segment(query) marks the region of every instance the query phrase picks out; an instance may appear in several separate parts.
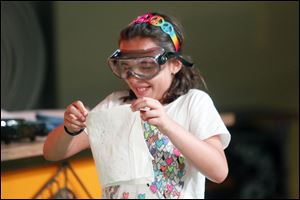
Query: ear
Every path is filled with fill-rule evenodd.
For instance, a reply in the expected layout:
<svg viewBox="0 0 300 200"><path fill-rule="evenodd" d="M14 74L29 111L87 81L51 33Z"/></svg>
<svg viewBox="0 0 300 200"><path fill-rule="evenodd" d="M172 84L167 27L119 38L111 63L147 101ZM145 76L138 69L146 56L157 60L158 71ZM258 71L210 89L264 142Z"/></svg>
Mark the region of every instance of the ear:
<svg viewBox="0 0 300 200"><path fill-rule="evenodd" d="M183 65L179 59L172 59L171 64L171 65L170 69L172 74L176 74L181 69Z"/></svg>

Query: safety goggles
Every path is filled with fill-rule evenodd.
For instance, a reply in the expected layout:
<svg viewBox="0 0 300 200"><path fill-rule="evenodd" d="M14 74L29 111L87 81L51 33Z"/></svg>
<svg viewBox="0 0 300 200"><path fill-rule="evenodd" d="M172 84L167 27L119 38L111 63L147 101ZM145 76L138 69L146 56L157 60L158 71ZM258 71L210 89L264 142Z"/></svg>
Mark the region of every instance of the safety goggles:
<svg viewBox="0 0 300 200"><path fill-rule="evenodd" d="M117 50L108 58L107 62L110 68L115 75L120 78L126 79L132 76L136 77L136 78L148 80L156 76L161 70L161 66L166 63L169 59L177 57L184 65L189 66L194 65L185 60L182 56L175 52L167 52L161 48L153 48L147 50L125 51Z"/></svg>

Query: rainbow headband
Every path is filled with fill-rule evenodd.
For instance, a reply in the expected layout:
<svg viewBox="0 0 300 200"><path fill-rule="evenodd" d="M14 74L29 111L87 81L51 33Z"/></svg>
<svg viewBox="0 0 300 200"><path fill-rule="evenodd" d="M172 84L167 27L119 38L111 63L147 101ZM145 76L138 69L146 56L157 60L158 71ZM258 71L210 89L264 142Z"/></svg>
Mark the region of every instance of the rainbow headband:
<svg viewBox="0 0 300 200"><path fill-rule="evenodd" d="M172 24L168 22L165 21L164 18L158 15L152 15L151 13L147 13L145 14L137 17L132 23L142 23L147 22L152 25L157 26L158 26L166 33L170 36L175 47L176 52L178 52L179 48L179 41L176 35Z"/></svg>

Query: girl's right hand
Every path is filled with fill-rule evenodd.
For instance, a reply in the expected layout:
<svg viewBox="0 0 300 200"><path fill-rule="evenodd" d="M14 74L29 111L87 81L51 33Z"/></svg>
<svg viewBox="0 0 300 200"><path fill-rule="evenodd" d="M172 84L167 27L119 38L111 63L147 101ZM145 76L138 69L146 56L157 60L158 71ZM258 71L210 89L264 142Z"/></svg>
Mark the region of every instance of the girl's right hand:
<svg viewBox="0 0 300 200"><path fill-rule="evenodd" d="M72 132L76 132L86 127L86 119L88 112L87 110L81 101L80 102L79 100L74 102L67 107L65 112L64 115L64 124L69 131Z"/></svg>

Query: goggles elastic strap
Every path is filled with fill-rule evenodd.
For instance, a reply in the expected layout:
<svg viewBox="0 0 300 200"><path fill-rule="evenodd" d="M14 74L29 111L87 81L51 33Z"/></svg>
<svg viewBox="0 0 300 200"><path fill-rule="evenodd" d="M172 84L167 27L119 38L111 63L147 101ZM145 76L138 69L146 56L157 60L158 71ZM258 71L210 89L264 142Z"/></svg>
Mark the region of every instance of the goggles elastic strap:
<svg viewBox="0 0 300 200"><path fill-rule="evenodd" d="M176 57L177 58L181 61L184 66L191 67L195 64L193 63L188 62L186 59L184 59L180 54L176 52L167 52L165 56L169 59L170 58Z"/></svg>

